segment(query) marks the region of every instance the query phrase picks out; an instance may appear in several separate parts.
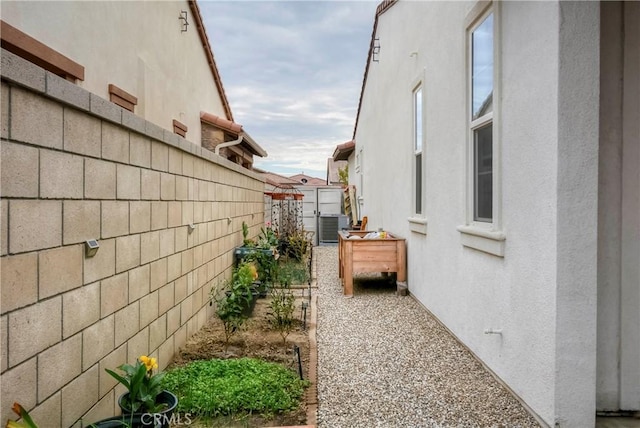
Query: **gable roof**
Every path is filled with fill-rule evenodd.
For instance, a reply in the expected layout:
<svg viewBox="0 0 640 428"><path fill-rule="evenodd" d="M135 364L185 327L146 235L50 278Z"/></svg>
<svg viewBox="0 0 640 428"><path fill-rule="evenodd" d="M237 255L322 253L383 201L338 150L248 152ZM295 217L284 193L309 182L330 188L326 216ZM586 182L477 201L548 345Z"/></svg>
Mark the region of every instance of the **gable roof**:
<svg viewBox="0 0 640 428"><path fill-rule="evenodd" d="M374 21L372 33L368 55L364 73L363 80L355 123L354 127L353 136L353 140L355 140L355 137L360 113L362 104L363 96L366 84L368 73L369 68L373 54L374 50L375 38L379 16L381 15L397 3L398 0L384 0L377 7Z"/></svg>
<svg viewBox="0 0 640 428"><path fill-rule="evenodd" d="M293 185L297 185L300 183L282 175L260 169L254 167L253 171L262 175L267 183L273 186L283 188L287 188L292 189Z"/></svg>
<svg viewBox="0 0 640 428"><path fill-rule="evenodd" d="M313 177L303 174L297 174L290 177L289 178L296 181L297 184L309 185L312 186L325 185L327 184L326 180L321 179L319 178Z"/></svg>
<svg viewBox="0 0 640 428"><path fill-rule="evenodd" d="M217 88L220 95L227 119L232 122L234 121L232 113L222 82L213 54L199 8L196 0L188 0L189 5L195 22L196 27L202 43L203 48Z"/></svg>

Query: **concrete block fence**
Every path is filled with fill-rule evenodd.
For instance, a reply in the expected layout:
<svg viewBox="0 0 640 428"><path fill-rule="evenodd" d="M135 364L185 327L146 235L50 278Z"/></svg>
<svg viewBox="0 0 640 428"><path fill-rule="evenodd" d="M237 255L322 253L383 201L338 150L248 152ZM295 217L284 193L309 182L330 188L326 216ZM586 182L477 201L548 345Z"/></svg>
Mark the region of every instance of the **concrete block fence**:
<svg viewBox="0 0 640 428"><path fill-rule="evenodd" d="M15 400L25 406L44 427L82 426L118 412L117 398L124 390L104 371L146 354L158 357L161 370L168 365L176 351L213 315L207 301L210 287L230 275L233 248L242 243L241 224L245 221L255 236L264 220L264 181L257 175L222 158L8 52L2 51L0 214L1 325L1 425L11 416L10 407ZM94 257L85 257L84 241L97 238L100 248Z"/></svg>

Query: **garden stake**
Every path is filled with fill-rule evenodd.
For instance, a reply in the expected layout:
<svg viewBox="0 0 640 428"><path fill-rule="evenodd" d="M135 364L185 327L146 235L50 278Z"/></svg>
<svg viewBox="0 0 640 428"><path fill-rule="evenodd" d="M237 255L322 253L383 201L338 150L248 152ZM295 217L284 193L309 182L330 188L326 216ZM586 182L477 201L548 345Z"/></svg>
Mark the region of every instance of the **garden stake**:
<svg viewBox="0 0 640 428"><path fill-rule="evenodd" d="M299 375L301 380L303 380L302 363L301 364L300 348L296 345L294 345L294 352L296 353L298 364Z"/></svg>
<svg viewBox="0 0 640 428"><path fill-rule="evenodd" d="M306 331L306 316L308 304L306 302L302 302L301 314L303 322L303 331Z"/></svg>

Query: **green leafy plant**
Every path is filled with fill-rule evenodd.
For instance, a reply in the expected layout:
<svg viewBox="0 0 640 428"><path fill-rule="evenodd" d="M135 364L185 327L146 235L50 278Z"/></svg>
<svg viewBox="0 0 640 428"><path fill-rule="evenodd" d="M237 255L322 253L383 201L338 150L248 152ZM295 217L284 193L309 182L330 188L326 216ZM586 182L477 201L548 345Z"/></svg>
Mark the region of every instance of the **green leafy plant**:
<svg viewBox="0 0 640 428"><path fill-rule="evenodd" d="M347 186L349 183L349 174L348 165L346 165L342 168L338 168L338 172L339 182L344 185Z"/></svg>
<svg viewBox="0 0 640 428"><path fill-rule="evenodd" d="M109 369L104 370L126 387L129 393L122 404L132 412L147 412L151 413L160 411L167 406L165 403L156 403L157 396L163 391L161 383L165 374L161 371L153 375L153 370L158 368L157 362L155 358L144 356L140 356L135 365L125 364L121 365L117 368L122 371L123 376Z"/></svg>
<svg viewBox="0 0 640 428"><path fill-rule="evenodd" d="M18 403L15 401L12 407L12 411L18 415L21 420L20 422L11 420L8 420L5 427L8 428L38 428L38 426L32 419L28 411Z"/></svg>
<svg viewBox="0 0 640 428"><path fill-rule="evenodd" d="M249 230L249 228L247 224L243 220L242 226L243 242L243 246L248 247L253 247L255 246L255 242L251 239L248 238Z"/></svg>
<svg viewBox="0 0 640 428"><path fill-rule="evenodd" d="M306 284L309 279L308 263L304 261L299 261L292 259L282 260L278 263L277 274L281 282L288 282L291 284Z"/></svg>
<svg viewBox="0 0 640 428"><path fill-rule="evenodd" d="M224 282L221 288L217 287L213 288L210 293L212 299L216 304L216 315L219 317L223 324L225 335L225 351L227 350L230 339L242 326L247 318L244 312L244 308L251 302L253 289L251 287L252 283L256 280L258 275L256 267L253 263L244 262L234 269L230 280Z"/></svg>
<svg viewBox="0 0 640 428"><path fill-rule="evenodd" d="M295 326L294 312L295 310L295 297L290 288L290 283L286 280L282 282L282 287L272 289L271 296L271 300L269 306L270 311L268 312L269 320L273 328L278 331L283 339L283 344L286 344L287 337Z"/></svg>
<svg viewBox="0 0 640 428"><path fill-rule="evenodd" d="M295 409L299 406L305 387L309 385L308 381L303 381L291 370L278 364L265 362L257 359L243 358L237 359L220 360L216 359L195 361L185 366L168 371L163 383L165 388L174 391L180 399L176 411L201 416L238 415L250 413L269 415Z"/></svg>

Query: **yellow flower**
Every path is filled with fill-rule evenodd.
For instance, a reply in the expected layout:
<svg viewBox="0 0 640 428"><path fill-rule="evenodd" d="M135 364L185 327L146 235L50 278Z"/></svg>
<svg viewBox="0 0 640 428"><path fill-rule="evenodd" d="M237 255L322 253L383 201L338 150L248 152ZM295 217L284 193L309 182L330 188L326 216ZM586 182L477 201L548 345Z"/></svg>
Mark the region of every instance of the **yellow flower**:
<svg viewBox="0 0 640 428"><path fill-rule="evenodd" d="M258 274L257 269L255 265L251 264L250 266L250 270L252 274L254 280L257 280L259 275Z"/></svg>
<svg viewBox="0 0 640 428"><path fill-rule="evenodd" d="M142 356L139 358L140 362L141 362L145 365L148 372L158 368L158 366L156 358L146 356Z"/></svg>

